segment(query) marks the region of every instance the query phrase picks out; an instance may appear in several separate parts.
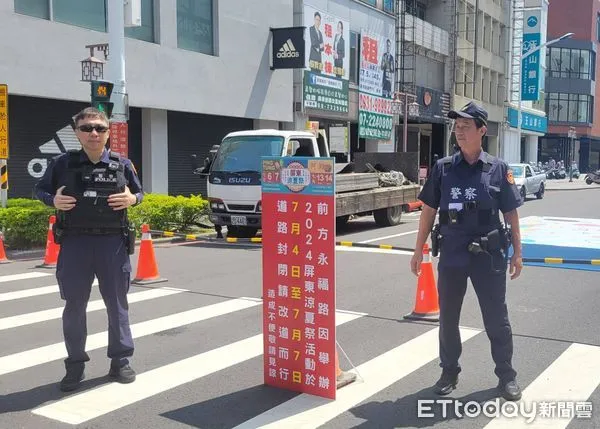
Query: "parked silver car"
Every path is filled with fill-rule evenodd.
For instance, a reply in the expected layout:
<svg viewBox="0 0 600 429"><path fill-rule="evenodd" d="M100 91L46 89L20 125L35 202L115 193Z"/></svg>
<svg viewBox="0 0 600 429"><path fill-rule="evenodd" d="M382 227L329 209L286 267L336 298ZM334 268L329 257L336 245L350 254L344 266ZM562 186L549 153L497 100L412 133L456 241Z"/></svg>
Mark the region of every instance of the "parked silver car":
<svg viewBox="0 0 600 429"><path fill-rule="evenodd" d="M534 195L539 199L543 198L545 188L546 174L542 172L536 173L529 164L523 164L510 164L509 166L513 173L515 183L519 189L524 202L526 199L527 195Z"/></svg>

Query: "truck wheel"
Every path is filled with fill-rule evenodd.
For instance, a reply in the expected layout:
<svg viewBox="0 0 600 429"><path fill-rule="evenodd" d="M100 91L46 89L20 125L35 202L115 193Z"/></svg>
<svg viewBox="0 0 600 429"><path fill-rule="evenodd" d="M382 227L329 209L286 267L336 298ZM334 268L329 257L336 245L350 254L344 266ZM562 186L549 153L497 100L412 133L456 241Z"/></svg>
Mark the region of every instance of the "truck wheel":
<svg viewBox="0 0 600 429"><path fill-rule="evenodd" d="M348 222L350 217L349 215L346 215L342 216L336 217L336 229L339 230L344 228Z"/></svg>
<svg viewBox="0 0 600 429"><path fill-rule="evenodd" d="M544 183L541 183L540 186L539 190L536 194L536 196L538 199L542 199L543 198L545 189L544 188Z"/></svg>
<svg viewBox="0 0 600 429"><path fill-rule="evenodd" d="M400 224L401 220L402 212L402 206L396 206L375 210L373 213L376 225L382 227L392 226Z"/></svg>
<svg viewBox="0 0 600 429"><path fill-rule="evenodd" d="M520 192L523 202L527 201L526 200L527 195L525 187L522 187Z"/></svg>

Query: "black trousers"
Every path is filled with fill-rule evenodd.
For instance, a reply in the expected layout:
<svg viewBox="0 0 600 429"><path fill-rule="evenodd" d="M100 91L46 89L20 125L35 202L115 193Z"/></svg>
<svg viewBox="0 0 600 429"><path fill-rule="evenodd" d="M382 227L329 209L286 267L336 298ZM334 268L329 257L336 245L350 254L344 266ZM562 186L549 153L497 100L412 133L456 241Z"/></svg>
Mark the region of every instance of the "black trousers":
<svg viewBox="0 0 600 429"><path fill-rule="evenodd" d="M441 368L457 374L461 371L459 363L459 358L462 352L462 346L459 329L460 314L467 285L467 279L470 278L478 299L487 335L491 343L492 356L495 363L495 373L502 382L514 380L516 376L516 372L512 366L513 345L512 334L505 297L506 293L506 272L499 274L493 272L488 262L484 261L482 257L472 258L470 265L463 267L454 267L438 266L438 285L440 316L440 328L439 335Z"/></svg>

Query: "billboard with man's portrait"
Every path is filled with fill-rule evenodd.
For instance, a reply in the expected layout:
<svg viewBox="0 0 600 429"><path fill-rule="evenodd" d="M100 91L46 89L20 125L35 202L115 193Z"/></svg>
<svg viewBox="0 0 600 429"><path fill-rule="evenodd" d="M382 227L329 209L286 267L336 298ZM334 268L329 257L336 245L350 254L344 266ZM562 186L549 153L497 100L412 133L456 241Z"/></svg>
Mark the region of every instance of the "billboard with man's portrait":
<svg viewBox="0 0 600 429"><path fill-rule="evenodd" d="M304 5L305 42L306 46L306 68L304 72L304 107L337 112L348 112L348 89L350 57L350 33L349 22L309 5Z"/></svg>
<svg viewBox="0 0 600 429"><path fill-rule="evenodd" d="M392 30L390 35L377 34L363 28L361 32L361 43L359 81L359 137L371 139L378 139L389 140L392 134L393 126L392 101L394 97L396 68L395 63L395 40Z"/></svg>

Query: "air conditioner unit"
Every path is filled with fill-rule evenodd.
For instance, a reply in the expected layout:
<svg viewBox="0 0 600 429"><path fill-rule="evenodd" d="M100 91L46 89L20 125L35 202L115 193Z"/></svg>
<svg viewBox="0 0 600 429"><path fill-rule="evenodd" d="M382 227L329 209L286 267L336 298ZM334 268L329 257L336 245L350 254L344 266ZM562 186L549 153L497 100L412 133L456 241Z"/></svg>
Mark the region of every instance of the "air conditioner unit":
<svg viewBox="0 0 600 429"><path fill-rule="evenodd" d="M139 27L142 25L141 10L141 0L124 0L124 23L125 27Z"/></svg>

